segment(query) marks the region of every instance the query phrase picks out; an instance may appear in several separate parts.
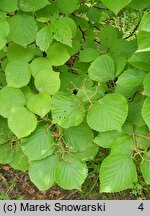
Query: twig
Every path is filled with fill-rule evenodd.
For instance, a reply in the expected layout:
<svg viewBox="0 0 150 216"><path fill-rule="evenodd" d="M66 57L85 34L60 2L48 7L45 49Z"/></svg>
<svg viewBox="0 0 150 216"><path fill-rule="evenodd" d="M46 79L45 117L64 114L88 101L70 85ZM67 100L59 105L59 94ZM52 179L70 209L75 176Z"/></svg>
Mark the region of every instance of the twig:
<svg viewBox="0 0 150 216"><path fill-rule="evenodd" d="M86 42L85 31L83 31L80 25L78 26L80 31L81 31L84 42L85 40Z"/></svg>
<svg viewBox="0 0 150 216"><path fill-rule="evenodd" d="M140 22L138 22L138 23L133 30L129 36L125 37L125 39L129 39L132 35L133 36L137 29L138 29Z"/></svg>
<svg viewBox="0 0 150 216"><path fill-rule="evenodd" d="M94 5L93 4L93 8L95 8L101 10L108 10L108 8L98 7L100 6Z"/></svg>

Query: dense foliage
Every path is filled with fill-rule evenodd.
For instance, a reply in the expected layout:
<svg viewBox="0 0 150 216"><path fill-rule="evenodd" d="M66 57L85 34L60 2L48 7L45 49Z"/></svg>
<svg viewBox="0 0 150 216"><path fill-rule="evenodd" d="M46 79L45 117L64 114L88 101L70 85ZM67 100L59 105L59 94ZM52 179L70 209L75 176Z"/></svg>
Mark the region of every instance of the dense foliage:
<svg viewBox="0 0 150 216"><path fill-rule="evenodd" d="M47 190L56 183L64 189L80 189L88 174L87 162L95 158L98 152L106 148L109 153L103 161L99 170L101 192L116 192L130 188L138 182L137 170L142 173L146 183L150 184L150 99L150 0L90 0L0 0L0 88L0 163L9 164L15 169L29 172L30 180L41 190Z"/></svg>

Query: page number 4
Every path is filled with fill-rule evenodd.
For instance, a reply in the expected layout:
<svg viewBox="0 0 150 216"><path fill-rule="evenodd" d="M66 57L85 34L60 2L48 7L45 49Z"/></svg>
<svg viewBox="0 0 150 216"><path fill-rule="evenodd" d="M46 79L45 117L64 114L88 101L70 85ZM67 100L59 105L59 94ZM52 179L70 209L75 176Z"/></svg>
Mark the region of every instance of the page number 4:
<svg viewBox="0 0 150 216"><path fill-rule="evenodd" d="M142 211L144 210L144 206L143 203L141 203L138 208L141 212Z"/></svg>

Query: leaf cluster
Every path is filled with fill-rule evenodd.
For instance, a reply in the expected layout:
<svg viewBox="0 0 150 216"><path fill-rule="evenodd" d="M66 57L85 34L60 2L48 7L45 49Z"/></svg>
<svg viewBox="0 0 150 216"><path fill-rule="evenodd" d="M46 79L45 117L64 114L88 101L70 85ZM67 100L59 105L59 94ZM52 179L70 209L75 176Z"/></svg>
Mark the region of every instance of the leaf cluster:
<svg viewBox="0 0 150 216"><path fill-rule="evenodd" d="M97 154L99 147L109 149L109 153L102 162L99 172L101 192L117 192L133 187L138 180L135 160L138 162L146 184L150 184L150 74L150 0L98 0L56 0L0 0L0 7L0 89L0 163L9 164L15 169L29 172L30 180L41 190L47 190L56 183L64 189L80 189L88 174L87 162L94 159ZM121 19L124 10L136 14L136 22L131 34L125 37L121 27L114 20ZM123 23L126 18L122 17Z"/></svg>

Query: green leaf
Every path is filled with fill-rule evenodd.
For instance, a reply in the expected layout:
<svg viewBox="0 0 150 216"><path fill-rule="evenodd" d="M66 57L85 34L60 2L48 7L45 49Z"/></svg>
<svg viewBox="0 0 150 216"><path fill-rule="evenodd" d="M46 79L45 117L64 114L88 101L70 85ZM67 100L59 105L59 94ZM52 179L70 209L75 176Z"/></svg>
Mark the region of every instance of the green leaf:
<svg viewBox="0 0 150 216"><path fill-rule="evenodd" d="M138 35L137 33L138 47L138 52L150 51L150 23L149 25L150 21L150 13L145 13L143 17L142 18L140 25Z"/></svg>
<svg viewBox="0 0 150 216"><path fill-rule="evenodd" d="M68 4L68 0L58 0L57 2L60 12L64 13L65 14L70 14L76 10L77 8L77 6L79 2L79 0L71 0L70 4Z"/></svg>
<svg viewBox="0 0 150 216"><path fill-rule="evenodd" d="M70 56L72 56L78 53L80 48L80 41L76 38L75 37L72 41L72 47L67 47L68 52Z"/></svg>
<svg viewBox="0 0 150 216"><path fill-rule="evenodd" d="M111 192L111 193L115 192L119 192L126 189L134 187L133 186L133 182L134 184L137 180L137 175L135 166L131 158L127 155L119 155L114 154L107 157L102 163L100 170L100 191L103 192Z"/></svg>
<svg viewBox="0 0 150 216"><path fill-rule="evenodd" d="M0 37L3 38L7 37L9 33L9 26L8 22L0 17L0 26L1 30L0 33Z"/></svg>
<svg viewBox="0 0 150 216"><path fill-rule="evenodd" d="M144 156L144 160L141 165L141 169L144 179L146 183L146 184L150 184L150 151L149 151L145 153Z"/></svg>
<svg viewBox="0 0 150 216"><path fill-rule="evenodd" d="M93 7L89 7L89 9L88 9L86 14L88 18L89 18L91 22L93 22L97 24L99 24L99 23L101 16L101 11L97 8Z"/></svg>
<svg viewBox="0 0 150 216"><path fill-rule="evenodd" d="M72 32L70 26L66 23L68 22L62 22L64 21L57 19L59 20L57 20L52 24L51 28L54 35L53 36L53 37L56 41L61 42L61 43L69 46L72 47Z"/></svg>
<svg viewBox="0 0 150 216"><path fill-rule="evenodd" d="M5 46L7 41L6 40L5 38L0 37L0 51L3 47L4 49L4 45Z"/></svg>
<svg viewBox="0 0 150 216"><path fill-rule="evenodd" d="M20 62L22 61L14 60L16 61L12 61L8 63L5 70L6 78L6 79L8 86L18 88L20 88L27 85L29 83L31 76L30 70L29 68L29 64L25 62Z"/></svg>
<svg viewBox="0 0 150 216"><path fill-rule="evenodd" d="M51 107L53 121L54 125L56 123L60 126L64 128L67 128L79 125L83 120L85 115L85 109L83 105L80 100L73 95L69 94L59 93L58 94L52 97L52 109Z"/></svg>
<svg viewBox="0 0 150 216"><path fill-rule="evenodd" d="M15 107L20 106L24 106L26 102L25 98L22 92L21 91L21 90L15 88L9 87L4 87L0 92L0 115L6 118L10 115L11 111L12 108Z"/></svg>
<svg viewBox="0 0 150 216"><path fill-rule="evenodd" d="M25 12L33 12L38 10L44 7L49 4L50 4L48 0L35 0L37 1L33 0L19 0L18 5L20 9L21 10Z"/></svg>
<svg viewBox="0 0 150 216"><path fill-rule="evenodd" d="M27 108L32 112L38 115L42 118L50 111L51 107L51 97L47 94L49 93L39 93L39 94L31 96L28 101L27 104Z"/></svg>
<svg viewBox="0 0 150 216"><path fill-rule="evenodd" d="M13 12L17 10L18 10L18 8L17 3L18 5L18 0L1 0L0 3L0 9L6 12Z"/></svg>
<svg viewBox="0 0 150 216"><path fill-rule="evenodd" d="M52 32L50 27L48 26L47 26L43 28L37 33L36 42L36 43L42 51L47 51L47 50L52 42L53 38Z"/></svg>
<svg viewBox="0 0 150 216"><path fill-rule="evenodd" d="M149 130L147 126L145 125L142 127L135 127L134 134L135 132L135 138L138 142L138 149L141 149L145 151L146 152L150 146L149 135Z"/></svg>
<svg viewBox="0 0 150 216"><path fill-rule="evenodd" d="M18 148L17 148L14 154L14 157L10 164L10 166L14 169L22 171L24 171L28 170L29 166L29 163L27 158L23 153L20 147Z"/></svg>
<svg viewBox="0 0 150 216"><path fill-rule="evenodd" d="M138 10L142 10L148 8L150 5L150 1L148 0L142 1L136 0L132 0L130 4L129 5L130 7Z"/></svg>
<svg viewBox="0 0 150 216"><path fill-rule="evenodd" d="M0 50L0 57L1 59L5 57L6 53L4 50Z"/></svg>
<svg viewBox="0 0 150 216"><path fill-rule="evenodd" d="M115 68L114 63L111 57L107 55L103 55L99 57L93 62L92 62L88 70L88 72L90 79L94 80L95 81L102 82L106 82L110 80L113 80L115 76Z"/></svg>
<svg viewBox="0 0 150 216"><path fill-rule="evenodd" d="M0 72L0 88L1 88L7 85L6 80L5 74L1 71ZM2 63L1 66L2 68Z"/></svg>
<svg viewBox="0 0 150 216"><path fill-rule="evenodd" d="M95 130L101 132L109 131L112 130L116 130L121 131L121 128L125 121L127 117L128 111L128 107L126 99L122 96L114 93L115 94L110 94L105 96L93 105L88 113L87 117L87 121L90 127Z"/></svg>
<svg viewBox="0 0 150 216"><path fill-rule="evenodd" d="M6 58L2 60L1 65L1 69L2 69L1 73L0 74L2 79L1 80L1 86L3 86L3 87L7 85L6 81L6 77L4 73L2 71L5 71L6 67L9 62L7 58Z"/></svg>
<svg viewBox="0 0 150 216"><path fill-rule="evenodd" d="M9 32L9 26L8 22L0 17L0 30L1 28L0 35L0 50L5 46L7 41L6 37L8 36Z"/></svg>
<svg viewBox="0 0 150 216"><path fill-rule="evenodd" d="M29 175L32 182L37 186L39 190L43 190L41 191L47 190L51 187L52 187L55 182L55 174L56 166L58 162L58 159L56 155L52 155L42 160L32 162L29 169Z"/></svg>
<svg viewBox="0 0 150 216"><path fill-rule="evenodd" d="M26 103L30 98L30 97L34 95L34 94L30 87L29 86L25 86L21 88L22 93L23 93L26 100Z"/></svg>
<svg viewBox="0 0 150 216"><path fill-rule="evenodd" d="M77 189L81 191L81 186L85 180L87 176L88 172L88 170L86 164L79 161L75 158L72 156L67 156L66 155L65 160L60 160L57 165L56 170L56 177L55 175L56 182L58 185L64 189L69 190L73 189Z"/></svg>
<svg viewBox="0 0 150 216"><path fill-rule="evenodd" d="M59 43L56 43L52 44L49 48L47 52L47 56L49 60L53 66L59 66L64 64L70 57L70 56L67 49L65 45Z"/></svg>
<svg viewBox="0 0 150 216"><path fill-rule="evenodd" d="M40 160L50 155L54 152L55 147L53 138L51 132L48 128L43 125L39 125L36 130L27 137L22 139L21 142L21 148L23 152L28 158L30 161L35 160Z"/></svg>
<svg viewBox="0 0 150 216"><path fill-rule="evenodd" d="M119 54L113 54L112 57L114 61L115 67L115 72L117 78L122 72L123 72L127 62L126 56L123 54L117 55Z"/></svg>
<svg viewBox="0 0 150 216"><path fill-rule="evenodd" d="M145 72L141 71L137 69L129 69L125 71L119 76L117 83L118 84L122 86L128 87L137 86L141 85L142 84L145 77Z"/></svg>
<svg viewBox="0 0 150 216"><path fill-rule="evenodd" d="M131 86L129 87L123 86L116 84L115 89L115 93L120 94L127 98L130 98L131 97L138 91L139 87L140 86Z"/></svg>
<svg viewBox="0 0 150 216"><path fill-rule="evenodd" d="M18 61L27 62L31 61L31 60L33 57L33 50L30 48L25 48L21 46L14 43L11 43L8 48L7 51L7 56L9 61L13 61L17 60Z"/></svg>
<svg viewBox="0 0 150 216"><path fill-rule="evenodd" d="M95 136L95 140L94 138L93 142L100 146L104 148L111 148L113 143L114 143L116 139L120 136L120 132L113 130L115 131L100 132L96 138Z"/></svg>
<svg viewBox="0 0 150 216"><path fill-rule="evenodd" d="M91 62L95 60L99 55L99 51L97 49L91 48L87 47L89 48L86 48L81 51L80 50L79 61L82 62Z"/></svg>
<svg viewBox="0 0 150 216"><path fill-rule="evenodd" d="M149 86L150 80L150 73L146 74L143 84L144 86L144 90L143 94L149 96L150 98L150 84Z"/></svg>
<svg viewBox="0 0 150 216"><path fill-rule="evenodd" d="M145 122L149 129L150 129L150 98L147 98L144 102L142 110L142 115Z"/></svg>
<svg viewBox="0 0 150 216"><path fill-rule="evenodd" d="M106 26L101 28L99 37L100 39L101 44L101 48L102 50L106 50L109 49L118 38L118 33L117 29L112 26L110 24Z"/></svg>
<svg viewBox="0 0 150 216"><path fill-rule="evenodd" d="M0 116L0 145L2 145L8 143L11 137L12 137L12 133L8 127L7 120L4 118Z"/></svg>
<svg viewBox="0 0 150 216"><path fill-rule="evenodd" d="M134 124L139 127L141 127L145 125L145 123L142 116L141 112L145 98L145 97L140 94L137 94L132 102L129 103L129 110L128 119Z"/></svg>
<svg viewBox="0 0 150 216"><path fill-rule="evenodd" d="M48 70L52 70L52 68L51 64L49 60L43 57L37 57L39 58L35 58L32 62L30 66L31 73L33 77L37 77L36 76L38 73L39 72L46 69Z"/></svg>
<svg viewBox="0 0 150 216"><path fill-rule="evenodd" d="M69 88L70 90L72 87L71 81L72 82L77 79L77 75L69 72L68 69L68 68L65 64L64 67L63 65L61 69L60 67L60 73L61 71L60 75L61 83L60 91L64 92L64 93L66 92L67 93Z"/></svg>
<svg viewBox="0 0 150 216"><path fill-rule="evenodd" d="M131 57L137 50L138 46L137 48L137 41L136 39L132 40L129 40L129 41L122 38L120 38L116 40L112 45L110 49L110 52L116 55L116 56L119 55L124 55L126 58L127 59Z"/></svg>
<svg viewBox="0 0 150 216"><path fill-rule="evenodd" d="M137 36L138 42L138 52L145 52L150 51L150 32L148 32L140 31Z"/></svg>
<svg viewBox="0 0 150 216"><path fill-rule="evenodd" d="M127 120L124 124L122 128L121 135L121 136L126 134L127 135L131 136L132 134L133 136L134 128L135 130L133 123L129 121L128 122L128 118Z"/></svg>
<svg viewBox="0 0 150 216"><path fill-rule="evenodd" d="M7 39L3 36L0 35L0 51L4 48L7 42ZM4 61L7 62L7 59L3 59L2 62L2 67L1 65L2 69L4 68L3 63L4 65Z"/></svg>
<svg viewBox="0 0 150 216"><path fill-rule="evenodd" d="M150 32L150 13L145 13L142 18L141 23L140 21L140 26L139 27L140 31Z"/></svg>
<svg viewBox="0 0 150 216"><path fill-rule="evenodd" d="M101 0L103 4L111 10L117 15L120 10L126 6L132 1L130 0L115 0L115 2L111 0Z"/></svg>
<svg viewBox="0 0 150 216"><path fill-rule="evenodd" d="M45 7L37 11L36 12L37 21L42 22L46 22L50 21L50 23L55 21L59 16L59 10L57 5L56 2L52 1L51 0L50 5L48 5Z"/></svg>
<svg viewBox="0 0 150 216"><path fill-rule="evenodd" d="M39 71L35 78L35 85L39 92L45 93L45 92L51 95L52 95L56 94L59 90L60 86L60 81L59 74L61 73L57 72L52 71L54 70L49 69L49 70L46 69L44 70Z"/></svg>
<svg viewBox="0 0 150 216"><path fill-rule="evenodd" d="M81 152L78 152L74 153L75 157L79 160L83 162L94 160L95 157L99 149L98 145L94 144L85 150Z"/></svg>
<svg viewBox="0 0 150 216"><path fill-rule="evenodd" d="M9 117L8 118L8 125L10 129L17 137L19 139L23 137L25 137L31 134L36 128L37 124L37 120L34 114L27 110L26 108L22 107L14 107L11 111L11 113Z"/></svg>
<svg viewBox="0 0 150 216"><path fill-rule="evenodd" d="M133 150L135 147L136 149L136 145L131 136L125 135L123 134L122 136L118 137L117 138L117 139L112 142L111 154L116 155L127 155L132 156Z"/></svg>
<svg viewBox="0 0 150 216"><path fill-rule="evenodd" d="M12 147L9 142L3 145L0 145L0 164L6 164L10 163L13 159L14 155L14 151L13 151Z"/></svg>
<svg viewBox="0 0 150 216"><path fill-rule="evenodd" d="M17 14L13 16L9 19L10 28L10 32L9 34L10 40L14 41L13 42L22 46L25 47L29 44L30 44L35 41L37 32L37 26L36 22L33 17L27 14Z"/></svg>
<svg viewBox="0 0 150 216"><path fill-rule="evenodd" d="M144 71L148 71L149 73L150 68L149 70L150 66L150 52L139 52L134 54L133 54L129 60L128 61L131 65L139 69Z"/></svg>
<svg viewBox="0 0 150 216"><path fill-rule="evenodd" d="M77 31L77 27L75 21L69 17L60 17L59 20L63 22L69 26L71 30L72 34L72 37L76 37Z"/></svg>
<svg viewBox="0 0 150 216"><path fill-rule="evenodd" d="M78 126L65 129L64 128L64 133L65 141L67 145L71 152L81 152L85 150L94 144L92 144L92 143L94 136L92 131L89 127L86 122L84 122L79 125Z"/></svg>

